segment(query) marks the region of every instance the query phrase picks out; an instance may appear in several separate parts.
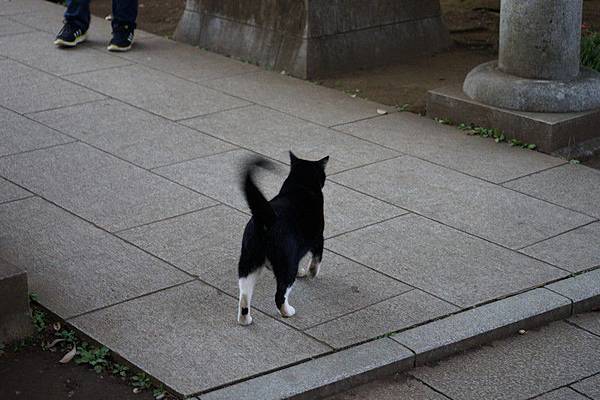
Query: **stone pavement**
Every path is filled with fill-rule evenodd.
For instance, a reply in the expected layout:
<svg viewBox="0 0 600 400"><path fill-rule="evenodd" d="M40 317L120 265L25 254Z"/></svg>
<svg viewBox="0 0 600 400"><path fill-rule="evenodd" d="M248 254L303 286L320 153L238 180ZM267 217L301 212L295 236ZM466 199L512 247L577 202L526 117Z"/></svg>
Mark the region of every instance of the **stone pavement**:
<svg viewBox="0 0 600 400"><path fill-rule="evenodd" d="M548 326L503 340L435 364L413 370L409 373L371 382L326 400L353 400L366 399L389 400L440 400L495 399L518 400L522 399L553 400L600 400L600 312L577 315L566 321L556 322Z"/></svg>
<svg viewBox="0 0 600 400"><path fill-rule="evenodd" d="M88 42L76 50L58 50L50 43L62 20L62 7L39 0L0 0L0 257L28 271L30 287L46 307L184 396L200 394L361 344L600 267L600 172L556 158L475 137L409 113L378 114L379 105L139 31L134 51L117 55L104 51L111 30L105 20L94 18ZM247 328L236 325L237 291L236 266L243 227L249 216L237 184L240 163L256 152L281 163L280 171L261 175L261 186L272 196L282 182L290 149L303 157L331 156L326 187L326 249L322 273L316 280L299 280L290 299L298 314L283 321L274 309L274 280L265 275L257 288L255 324Z"/></svg>

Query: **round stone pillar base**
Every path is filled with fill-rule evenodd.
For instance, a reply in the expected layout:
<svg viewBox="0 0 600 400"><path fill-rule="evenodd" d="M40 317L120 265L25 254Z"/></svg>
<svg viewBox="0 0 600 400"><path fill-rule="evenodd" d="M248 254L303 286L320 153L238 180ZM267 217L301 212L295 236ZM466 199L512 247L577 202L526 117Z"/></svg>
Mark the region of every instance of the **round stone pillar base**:
<svg viewBox="0 0 600 400"><path fill-rule="evenodd" d="M502 72L498 67L498 62L494 61L478 66L467 75L463 87L464 92L470 97L483 103L502 108L521 111L557 113L580 112L600 108L600 73L586 68L582 68L580 74L575 80L566 81L539 80L522 78Z"/></svg>

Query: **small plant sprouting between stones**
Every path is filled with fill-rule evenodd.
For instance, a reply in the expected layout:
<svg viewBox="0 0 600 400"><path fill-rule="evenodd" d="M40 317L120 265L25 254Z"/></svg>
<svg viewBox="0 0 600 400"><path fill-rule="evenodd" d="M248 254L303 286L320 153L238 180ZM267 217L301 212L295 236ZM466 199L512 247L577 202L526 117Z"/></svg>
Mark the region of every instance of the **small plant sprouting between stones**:
<svg viewBox="0 0 600 400"><path fill-rule="evenodd" d="M493 138L497 144L498 143L506 142L510 145L520 147L525 149L534 150L537 148L537 145L525 143L517 139L508 139L500 130L493 128L486 128L477 126L470 124L466 124L462 123L458 125L458 128L464 131L469 135L473 135L478 136L485 138Z"/></svg>
<svg viewBox="0 0 600 400"><path fill-rule="evenodd" d="M582 26L581 55L581 63L583 66L591 68L597 71L600 71L600 32L593 31L590 26L584 23Z"/></svg>
<svg viewBox="0 0 600 400"><path fill-rule="evenodd" d="M433 119L438 123L444 125L452 125L452 121L448 119L442 118L437 118L437 117Z"/></svg>
<svg viewBox="0 0 600 400"><path fill-rule="evenodd" d="M406 104L400 105L396 105L397 110L400 112L406 112L410 110L411 105L407 103Z"/></svg>
<svg viewBox="0 0 600 400"><path fill-rule="evenodd" d="M72 358L76 364L90 367L98 373L107 372L125 381L134 388L135 393L151 389L156 400L175 399L165 391L163 385L157 386L153 385L149 376L142 372L132 375L130 368L122 364L114 362L110 351L107 347L91 345L79 338L74 330L65 328L63 321L43 310L36 304L38 297L34 292L29 295L32 311L32 320L35 330L33 336L7 344L0 343L0 356L8 350L18 352L29 347L38 346L45 351L66 353L60 361L67 364Z"/></svg>

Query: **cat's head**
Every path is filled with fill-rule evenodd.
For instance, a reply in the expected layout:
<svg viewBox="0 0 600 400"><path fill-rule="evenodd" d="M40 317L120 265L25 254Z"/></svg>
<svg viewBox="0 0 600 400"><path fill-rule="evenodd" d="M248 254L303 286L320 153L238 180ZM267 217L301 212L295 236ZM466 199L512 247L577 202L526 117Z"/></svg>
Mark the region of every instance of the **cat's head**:
<svg viewBox="0 0 600 400"><path fill-rule="evenodd" d="M323 158L317 161L312 161L298 158L293 152L289 151L291 168L290 176L294 176L295 179L300 181L307 186L318 186L319 188L323 188L326 178L326 174L325 172L326 166L329 160L329 156Z"/></svg>

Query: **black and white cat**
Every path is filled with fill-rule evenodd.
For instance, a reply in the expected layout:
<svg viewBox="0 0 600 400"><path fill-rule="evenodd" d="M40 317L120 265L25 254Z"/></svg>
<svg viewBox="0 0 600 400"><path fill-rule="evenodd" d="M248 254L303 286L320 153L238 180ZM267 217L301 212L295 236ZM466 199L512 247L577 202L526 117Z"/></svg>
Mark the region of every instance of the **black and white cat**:
<svg viewBox="0 0 600 400"><path fill-rule="evenodd" d="M252 215L244 231L239 267L239 284L240 294L238 316L238 322L244 326L252 323L250 309L253 291L257 278L265 267L272 270L278 283L274 301L282 317L292 317L296 311L289 303L290 292L297 276L317 276L322 258L324 241L323 235L324 227L324 202L322 190L326 179L325 170L329 157L316 161L311 161L300 159L290 152L291 167L290 172L278 194L271 201L267 201L254 182L252 177L255 167L272 168L273 164L265 159L255 159L248 164L243 174L242 187ZM313 256L307 269L299 268L299 262L309 251Z"/></svg>

